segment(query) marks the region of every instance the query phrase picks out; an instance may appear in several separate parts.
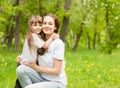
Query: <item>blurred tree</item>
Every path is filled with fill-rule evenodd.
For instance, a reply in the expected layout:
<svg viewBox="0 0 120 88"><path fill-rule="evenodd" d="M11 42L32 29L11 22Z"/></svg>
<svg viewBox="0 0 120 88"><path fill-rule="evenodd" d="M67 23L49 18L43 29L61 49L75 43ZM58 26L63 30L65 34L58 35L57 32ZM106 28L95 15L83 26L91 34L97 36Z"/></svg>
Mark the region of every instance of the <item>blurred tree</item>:
<svg viewBox="0 0 120 88"><path fill-rule="evenodd" d="M71 1L72 0L65 0L65 6L64 7L65 11L65 15L63 16L63 20L62 27L60 33L60 37L63 41L64 43L65 41L65 39L68 31L69 21L69 17L68 10L70 9Z"/></svg>

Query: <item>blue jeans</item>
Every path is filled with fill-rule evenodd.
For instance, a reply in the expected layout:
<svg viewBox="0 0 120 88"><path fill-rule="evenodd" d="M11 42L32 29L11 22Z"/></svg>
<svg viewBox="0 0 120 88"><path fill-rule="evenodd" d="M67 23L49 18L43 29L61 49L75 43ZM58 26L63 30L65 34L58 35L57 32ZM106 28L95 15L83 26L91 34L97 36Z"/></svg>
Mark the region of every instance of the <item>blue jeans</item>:
<svg viewBox="0 0 120 88"><path fill-rule="evenodd" d="M43 78L40 73L33 69L27 66L23 65L19 65L16 70L16 73L18 77L18 79L22 87L23 88L65 88L65 87L62 83L49 81Z"/></svg>

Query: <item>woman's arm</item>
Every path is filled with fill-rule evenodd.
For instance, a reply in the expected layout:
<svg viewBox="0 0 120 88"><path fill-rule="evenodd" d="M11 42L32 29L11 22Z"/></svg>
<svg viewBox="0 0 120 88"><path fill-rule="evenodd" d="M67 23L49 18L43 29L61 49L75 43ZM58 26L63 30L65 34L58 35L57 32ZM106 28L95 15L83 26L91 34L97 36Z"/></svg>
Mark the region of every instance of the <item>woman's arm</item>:
<svg viewBox="0 0 120 88"><path fill-rule="evenodd" d="M27 66L29 66L39 72L47 73L48 74L59 75L59 73L60 73L63 61L61 60L54 59L54 66L51 68L47 68L39 66L37 64L30 62L31 63L26 63Z"/></svg>

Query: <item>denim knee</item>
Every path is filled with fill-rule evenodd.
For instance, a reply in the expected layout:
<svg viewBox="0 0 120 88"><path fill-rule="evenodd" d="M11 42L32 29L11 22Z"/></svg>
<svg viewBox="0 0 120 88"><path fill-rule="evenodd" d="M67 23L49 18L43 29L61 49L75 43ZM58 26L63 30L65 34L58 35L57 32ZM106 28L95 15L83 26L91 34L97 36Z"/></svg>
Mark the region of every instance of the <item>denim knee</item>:
<svg viewBox="0 0 120 88"><path fill-rule="evenodd" d="M23 65L19 65L16 70L16 74L19 75L25 74L24 73L24 66Z"/></svg>

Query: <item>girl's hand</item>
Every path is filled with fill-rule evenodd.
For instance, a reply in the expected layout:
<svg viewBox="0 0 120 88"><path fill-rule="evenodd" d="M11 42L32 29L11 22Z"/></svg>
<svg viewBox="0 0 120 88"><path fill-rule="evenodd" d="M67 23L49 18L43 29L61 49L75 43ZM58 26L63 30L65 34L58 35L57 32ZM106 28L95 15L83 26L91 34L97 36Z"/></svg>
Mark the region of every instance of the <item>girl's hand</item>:
<svg viewBox="0 0 120 88"><path fill-rule="evenodd" d="M16 62L19 63L23 62L22 61L21 55L20 55L18 56L17 57Z"/></svg>
<svg viewBox="0 0 120 88"><path fill-rule="evenodd" d="M54 40L59 38L59 34L53 33L51 37L52 37L53 41Z"/></svg>

